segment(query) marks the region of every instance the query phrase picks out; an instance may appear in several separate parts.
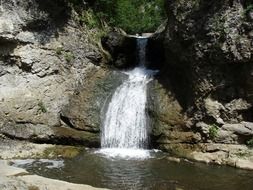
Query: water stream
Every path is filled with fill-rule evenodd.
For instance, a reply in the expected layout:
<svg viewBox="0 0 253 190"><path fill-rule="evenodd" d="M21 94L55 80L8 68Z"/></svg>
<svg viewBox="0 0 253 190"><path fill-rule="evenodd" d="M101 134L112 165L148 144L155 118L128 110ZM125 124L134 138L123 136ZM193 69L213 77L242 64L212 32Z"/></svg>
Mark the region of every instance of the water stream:
<svg viewBox="0 0 253 190"><path fill-rule="evenodd" d="M102 128L101 143L101 148L100 153L102 153L113 157L117 156L126 157L145 158L149 157L149 151L147 150L149 142L148 133L149 129L148 120L145 110L147 98L147 84L152 80L152 76L156 72L145 68L146 58L146 54L147 38L137 38L137 54L138 66L132 70L124 72L128 75L128 79L119 86L114 93L108 106L105 116Z"/></svg>

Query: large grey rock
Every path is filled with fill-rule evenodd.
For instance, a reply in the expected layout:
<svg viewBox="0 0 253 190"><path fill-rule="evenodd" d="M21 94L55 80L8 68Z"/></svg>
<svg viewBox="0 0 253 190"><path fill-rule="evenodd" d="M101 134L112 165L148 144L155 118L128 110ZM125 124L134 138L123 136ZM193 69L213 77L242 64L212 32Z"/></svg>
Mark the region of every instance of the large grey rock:
<svg viewBox="0 0 253 190"><path fill-rule="evenodd" d="M157 79L155 79L148 84L148 97L147 114L149 121L150 127L151 140L153 145L162 149L161 145L175 143L195 143L200 141L199 134L195 134L186 127L186 123L187 117L183 114L183 110L181 106L177 100L172 92L167 90L161 85ZM167 148L162 148L165 150Z"/></svg>
<svg viewBox="0 0 253 190"><path fill-rule="evenodd" d="M253 101L251 94L253 89L252 76L252 61L253 47L251 34L253 30L253 24L247 17L246 10L249 4L248 1L227 0L223 1L217 1L213 0L209 1L202 0L196 1L178 0L180 1L172 1L166 0L166 7L168 18L167 26L165 31L161 37L156 41L163 41L164 43L166 61L161 66L163 77L167 78L171 81L175 95L180 103L192 118L193 125L202 120L207 123L214 123L218 124L231 123L239 123L243 121L252 121L253 118L251 112Z"/></svg>
<svg viewBox="0 0 253 190"><path fill-rule="evenodd" d="M245 122L238 124L226 124L222 126L222 130L223 129L227 131L232 131L234 133L239 134L237 135L248 136L253 136L253 123Z"/></svg>
<svg viewBox="0 0 253 190"><path fill-rule="evenodd" d="M112 62L111 62L115 67L120 68L127 68L135 66L137 64L136 57L136 38L128 36L122 31L118 31L113 31L109 32L106 36L102 38L102 44L105 49L111 54L112 58Z"/></svg>
<svg viewBox="0 0 253 190"><path fill-rule="evenodd" d="M63 120L67 124L72 127L76 129L97 133L99 133L100 129L103 119L103 113L106 112L106 107L108 104L112 95L117 87L121 84L126 77L126 75L122 73L116 71L112 71L105 69L95 69L91 71L93 72L88 73L82 86L77 90L75 92L71 97L69 103L65 106L61 112L61 116Z"/></svg>
<svg viewBox="0 0 253 190"><path fill-rule="evenodd" d="M0 8L0 109L0 132L10 137L15 138L36 141L64 144L78 144L99 146L99 134L78 131L64 127L61 121L60 114L62 109L68 102L70 98L78 88L83 85L87 74L92 70L99 70L99 66L102 60L102 52L99 47L94 45L91 41L88 29L80 26L73 17L71 8L66 1L47 0L43 1L30 0L26 1L14 1L8 0L1 2Z"/></svg>
<svg viewBox="0 0 253 190"><path fill-rule="evenodd" d="M0 165L1 169L0 174L0 186L1 190L12 190L16 189L23 190L29 190L33 189L40 190L46 190L44 189L51 190L97 190L101 189L102 190L102 188L97 188L87 185L76 184L70 183L63 181L51 179L35 175L30 175L27 171L23 169L7 165L9 164L5 161L0 161Z"/></svg>

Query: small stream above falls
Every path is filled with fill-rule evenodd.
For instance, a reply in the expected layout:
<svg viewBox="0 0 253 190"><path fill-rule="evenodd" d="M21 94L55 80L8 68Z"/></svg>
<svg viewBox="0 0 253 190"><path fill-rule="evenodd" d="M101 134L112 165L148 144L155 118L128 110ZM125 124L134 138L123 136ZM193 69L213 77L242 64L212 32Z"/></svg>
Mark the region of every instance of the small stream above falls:
<svg viewBox="0 0 253 190"><path fill-rule="evenodd" d="M101 138L101 145L102 149L97 152L113 157L117 156L126 157L145 158L149 157L149 151L147 150L149 146L149 126L148 117L146 113L147 95L147 85L152 79L152 77L157 71L149 70L145 67L146 61L146 49L148 38L137 38L137 58L138 62L137 67L129 71L124 72L128 77L115 91L108 105L107 110L104 115L103 118Z"/></svg>

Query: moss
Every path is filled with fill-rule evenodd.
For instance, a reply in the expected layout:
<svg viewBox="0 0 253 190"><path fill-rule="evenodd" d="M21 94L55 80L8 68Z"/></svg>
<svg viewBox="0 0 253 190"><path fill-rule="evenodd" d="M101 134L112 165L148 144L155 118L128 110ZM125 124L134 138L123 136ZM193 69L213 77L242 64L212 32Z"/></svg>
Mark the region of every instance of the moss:
<svg viewBox="0 0 253 190"><path fill-rule="evenodd" d="M251 154L249 152L245 151L240 151L234 154L236 155L236 156L240 158L244 158L250 156Z"/></svg>
<svg viewBox="0 0 253 190"><path fill-rule="evenodd" d="M68 158L72 158L76 156L80 153L81 149L82 148L77 147L67 146L59 146L55 147L52 147L48 148L43 152L42 156L45 158L52 158L59 157Z"/></svg>
<svg viewBox="0 0 253 190"><path fill-rule="evenodd" d="M248 5L245 9L244 12L245 16L246 15L253 10L253 4Z"/></svg>
<svg viewBox="0 0 253 190"><path fill-rule="evenodd" d="M37 110L43 113L46 113L47 111L47 110L44 103L43 103L41 100L38 104L39 109Z"/></svg>
<svg viewBox="0 0 253 190"><path fill-rule="evenodd" d="M219 129L217 125L214 124L210 126L212 127L209 128L209 136L211 139L215 139L218 135L218 131Z"/></svg>
<svg viewBox="0 0 253 190"><path fill-rule="evenodd" d="M65 52L64 57L67 63L68 62L69 63L75 59L75 57L73 53L71 52Z"/></svg>
<svg viewBox="0 0 253 190"><path fill-rule="evenodd" d="M63 48L61 47L57 47L55 50L55 51L57 55L61 55L63 50Z"/></svg>
<svg viewBox="0 0 253 190"><path fill-rule="evenodd" d="M78 19L79 19L79 22L83 25L87 26L89 29L98 28L100 27L100 22L99 20L92 9L90 9L82 11Z"/></svg>
<svg viewBox="0 0 253 190"><path fill-rule="evenodd" d="M253 136L251 139L246 142L246 143L249 147L253 147Z"/></svg>

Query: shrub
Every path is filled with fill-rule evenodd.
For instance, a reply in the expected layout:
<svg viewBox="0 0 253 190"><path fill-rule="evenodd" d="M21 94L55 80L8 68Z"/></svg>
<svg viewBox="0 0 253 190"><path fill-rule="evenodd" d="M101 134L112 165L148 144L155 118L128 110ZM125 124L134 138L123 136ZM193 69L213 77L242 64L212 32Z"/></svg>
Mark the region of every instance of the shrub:
<svg viewBox="0 0 253 190"><path fill-rule="evenodd" d="M55 50L55 51L57 55L61 55L63 50L63 48L61 47L57 47Z"/></svg>
<svg viewBox="0 0 253 190"><path fill-rule="evenodd" d="M136 33L151 32L155 30L162 22L165 18L165 13L163 0L127 0L129 1L123 0L110 0L112 1L104 0L97 0L94 5L94 9L98 12L97 15L100 19L104 20L112 26L119 27L129 33Z"/></svg>
<svg viewBox="0 0 253 190"><path fill-rule="evenodd" d="M64 57L65 59L68 63L75 59L74 54L71 52L65 52Z"/></svg>
<svg viewBox="0 0 253 190"><path fill-rule="evenodd" d="M253 147L253 136L251 139L246 142L246 143L249 147Z"/></svg>
<svg viewBox="0 0 253 190"><path fill-rule="evenodd" d="M90 29L100 27L99 19L97 17L92 9L87 9L89 10L84 10L81 12L81 16L80 14L79 20L81 24L86 26Z"/></svg>
<svg viewBox="0 0 253 190"><path fill-rule="evenodd" d="M253 11L253 4L249 4L251 5L248 5L244 11L245 15L248 14L252 9Z"/></svg>
<svg viewBox="0 0 253 190"><path fill-rule="evenodd" d="M219 129L217 125L213 124L209 129L209 135L211 139L215 139L217 137L218 133L218 129Z"/></svg>

